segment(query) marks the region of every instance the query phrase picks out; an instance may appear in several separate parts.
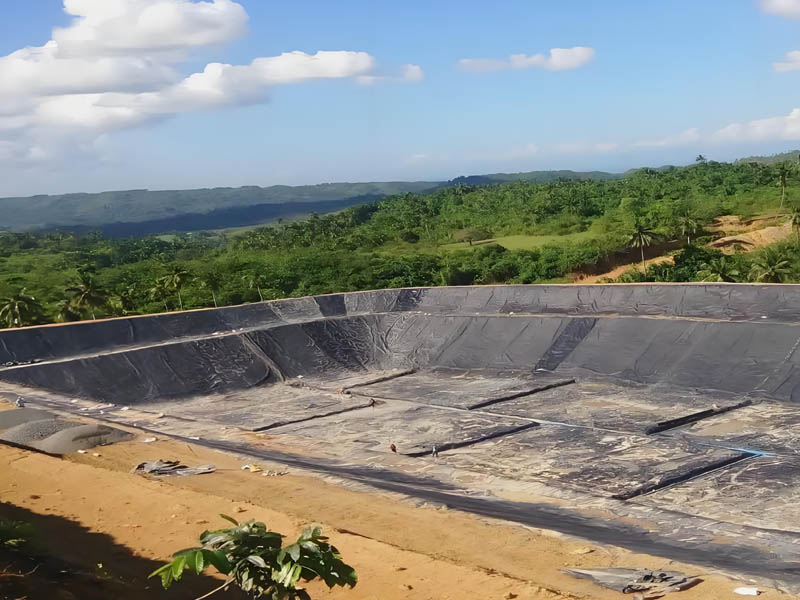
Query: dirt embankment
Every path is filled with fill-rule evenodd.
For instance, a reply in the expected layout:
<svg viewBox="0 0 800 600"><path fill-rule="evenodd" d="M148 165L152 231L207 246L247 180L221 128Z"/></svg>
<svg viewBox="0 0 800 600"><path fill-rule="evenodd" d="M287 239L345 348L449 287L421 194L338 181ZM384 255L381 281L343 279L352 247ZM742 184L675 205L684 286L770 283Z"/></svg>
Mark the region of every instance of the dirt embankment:
<svg viewBox="0 0 800 600"><path fill-rule="evenodd" d="M708 247L718 249L727 254L732 254L737 251L746 252L755 251L765 246L784 240L792 234L792 227L790 222L780 222L784 220L784 215L758 217L742 221L736 215L725 215L714 219L713 224L707 228L709 232L725 235L707 244ZM607 279L616 279L632 269L641 269L641 261L636 261L620 265L604 273L593 275L578 273L574 275L574 282L583 284L598 283ZM663 255L646 260L647 265L670 263L674 261L671 255Z"/></svg>
<svg viewBox="0 0 800 600"><path fill-rule="evenodd" d="M60 595L53 598L93 600L112 596L121 600L147 598L192 599L216 585L216 581L196 580L189 589L179 586L166 593L145 575L174 551L194 544L201 529L223 524L217 513L231 514L241 520L256 518L291 537L310 522L321 522L348 561L358 569L360 582L355 589L330 591L314 585L311 597L347 600L481 600L502 599L537 600L616 599L619 594L561 574L560 569L567 566L582 568L617 566L678 569L705 579L695 588L680 593L681 600L709 600L730 598L736 583L694 567L613 548L595 546L438 507L415 507L395 497L347 489L310 476L295 474L268 477L240 469L243 462L233 456L170 440L144 444L139 439L60 459L0 445L0 488L4 504L0 504L0 517L15 516L33 521L49 553L66 558L89 573L100 573L99 595L71 593L69 581L59 587ZM131 466L152 458L175 459L188 464L215 463L219 470L209 475L153 480L129 473ZM123 584L110 596L102 585ZM777 592L766 592L761 598L778 598ZM263 465L265 469L280 469L280 465Z"/></svg>

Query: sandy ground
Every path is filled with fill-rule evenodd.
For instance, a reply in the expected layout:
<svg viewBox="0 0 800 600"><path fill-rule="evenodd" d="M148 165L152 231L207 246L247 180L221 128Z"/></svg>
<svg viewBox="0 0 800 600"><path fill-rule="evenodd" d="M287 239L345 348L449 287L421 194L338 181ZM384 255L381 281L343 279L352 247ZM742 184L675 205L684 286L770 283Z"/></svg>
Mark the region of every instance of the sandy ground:
<svg viewBox="0 0 800 600"><path fill-rule="evenodd" d="M605 279L617 279L627 272L634 269L642 270L642 261L638 261L621 265L608 272L596 275L591 275L585 276L575 279L574 283L586 284L599 283ZM672 256L661 256L646 260L647 266L665 263L669 263L673 262Z"/></svg>
<svg viewBox="0 0 800 600"><path fill-rule="evenodd" d="M703 569L536 531L436 507L419 507L395 497L349 489L295 472L273 477L241 470L242 461L234 456L170 440L144 444L141 439L115 445L61 459L0 445L0 498L0 516L13 516L34 522L49 551L64 556L88 571L101 571L106 579L125 583L125 593L114 593L114 598L194 598L215 586L213 579L195 580L192 589L174 588L167 593L145 575L177 549L193 545L201 529L225 524L216 515L226 512L242 520L255 518L292 537L307 523L321 523L348 562L357 568L361 581L355 589L332 591L314 586L310 591L315 599L388 600L610 599L626 597L560 573L562 567L586 568L612 566L679 570L703 577L703 583L676 596L676 600L733 598L732 588L742 584L707 572ZM128 473L140 461L156 458L176 459L188 464L215 463L219 471L209 475L154 480ZM759 597L767 599L788 597L770 590ZM280 466L264 464L266 469Z"/></svg>
<svg viewBox="0 0 800 600"><path fill-rule="evenodd" d="M737 246L741 248L744 252L749 252L770 244L780 241L788 237L792 234L792 224L788 222L781 225L775 226L771 226L723 237L712 242L708 246L713 248L717 248L729 254L734 252Z"/></svg>

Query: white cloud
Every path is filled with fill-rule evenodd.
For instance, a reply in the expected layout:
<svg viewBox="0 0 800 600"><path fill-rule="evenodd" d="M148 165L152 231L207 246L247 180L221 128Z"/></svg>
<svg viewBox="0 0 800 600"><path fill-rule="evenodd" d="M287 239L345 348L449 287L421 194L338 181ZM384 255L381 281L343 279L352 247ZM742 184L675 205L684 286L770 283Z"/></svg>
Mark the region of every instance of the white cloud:
<svg viewBox="0 0 800 600"><path fill-rule="evenodd" d="M185 76L180 69L193 55L234 39L246 31L248 17L243 7L232 0L64 0L64 10L75 18L68 27L53 29L53 39L41 47L25 47L0 59L0 155L15 157L19 163L42 161L77 152L97 153L96 139L116 130L138 126L180 113L265 102L272 87L313 80L349 78L367 84L398 81L419 82L425 77L420 66L404 65L395 77L375 73L376 61L369 53L353 51L286 52L277 56L255 58L249 65L235 65L211 62L201 71Z"/></svg>
<svg viewBox="0 0 800 600"><path fill-rule="evenodd" d="M0 90L0 98L38 96L109 91L143 90L175 81L179 76L171 66L145 57L130 56L126 57L106 56L70 58L62 56L59 45L53 40L40 47L27 47L0 58L0 80L4 82Z"/></svg>
<svg viewBox="0 0 800 600"><path fill-rule="evenodd" d="M800 0L760 0L761 7L765 12L794 19L800 19Z"/></svg>
<svg viewBox="0 0 800 600"><path fill-rule="evenodd" d="M702 138L697 128L690 128L678 134L667 136L663 138L652 140L645 140L633 143L633 147L652 148L657 148L684 145L698 141Z"/></svg>
<svg viewBox="0 0 800 600"><path fill-rule="evenodd" d="M731 124L719 130L713 134L712 139L718 142L780 141L784 140L791 141L800 140L800 108L795 108L786 116L761 119L748 122Z"/></svg>
<svg viewBox="0 0 800 600"><path fill-rule="evenodd" d="M776 72L784 72L800 70L800 51L793 51L785 53L784 61L774 63L773 67Z"/></svg>
<svg viewBox="0 0 800 600"><path fill-rule="evenodd" d="M191 48L226 43L241 36L245 31L249 16L241 5L231 0L216 0L197 2L186 0L64 0L64 11L75 17L69 27L53 29L53 39L65 56L89 56L121 54L134 54L177 51L184 51Z"/></svg>
<svg viewBox="0 0 800 600"><path fill-rule="evenodd" d="M559 71L575 69L585 65L593 59L595 52L591 47L576 46L568 49L556 48L551 49L548 54L537 54L529 56L524 54L513 54L506 60L482 58L475 58L461 59L458 64L461 69L470 72L487 72L507 70L521 70L533 68L538 68L553 71Z"/></svg>

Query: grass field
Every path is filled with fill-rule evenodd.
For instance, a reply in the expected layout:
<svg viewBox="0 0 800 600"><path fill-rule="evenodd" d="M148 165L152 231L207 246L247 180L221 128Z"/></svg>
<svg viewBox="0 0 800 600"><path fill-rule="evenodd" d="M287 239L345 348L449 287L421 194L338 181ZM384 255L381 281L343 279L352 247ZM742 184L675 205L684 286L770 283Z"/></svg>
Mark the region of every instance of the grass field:
<svg viewBox="0 0 800 600"><path fill-rule="evenodd" d="M554 244L566 242L575 242L586 241L596 236L591 231L582 232L563 235L514 235L495 238L488 240L473 242L472 247L466 242L453 243L440 246L441 249L446 251L455 250L461 250L473 248L478 248L485 244L494 243L498 244L510 250L530 250L538 248L548 244Z"/></svg>

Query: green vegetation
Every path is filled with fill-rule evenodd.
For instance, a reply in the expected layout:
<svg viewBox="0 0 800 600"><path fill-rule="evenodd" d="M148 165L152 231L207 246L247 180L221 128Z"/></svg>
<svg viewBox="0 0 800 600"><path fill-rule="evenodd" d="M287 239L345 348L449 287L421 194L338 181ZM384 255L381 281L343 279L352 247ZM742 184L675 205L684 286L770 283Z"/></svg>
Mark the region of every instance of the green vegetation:
<svg viewBox="0 0 800 600"><path fill-rule="evenodd" d="M253 598L268 598L272 600L310 600L310 595L297 583L321 579L329 587L354 587L358 581L355 570L343 562L337 549L328 542L320 527L307 527L295 543L283 548L283 535L268 530L264 523L251 520L241 524L227 515L220 515L235 527L203 532L200 537L201 546L182 550L174 554L173 560L152 573L150 577L159 576L165 589L181 579L186 568L198 574L211 565L227 577L224 584L202 597L207 597L234 584Z"/></svg>
<svg viewBox="0 0 800 600"><path fill-rule="evenodd" d="M212 232L116 239L96 233L77 235L65 233L0 233L0 318L4 327L227 305L286 297L390 287L561 281L575 271L602 272L618 264L641 260L643 271L625 275L624 281L800 281L800 224L798 172L794 163L763 164L755 161L730 164L701 160L688 167L638 170L622 178L597 181L570 180L542 183L517 182L476 186L457 184L424 194L404 194L347 208L332 214L250 229L232 237ZM702 247L712 238L706 230L714 217L731 214L743 217L780 213L782 203L796 235L770 249L725 257L720 252ZM647 264L647 256L678 250L674 264Z"/></svg>
<svg viewBox="0 0 800 600"><path fill-rule="evenodd" d="M0 550L17 551L29 550L34 538L34 531L32 525L26 522L15 521L0 519Z"/></svg>

